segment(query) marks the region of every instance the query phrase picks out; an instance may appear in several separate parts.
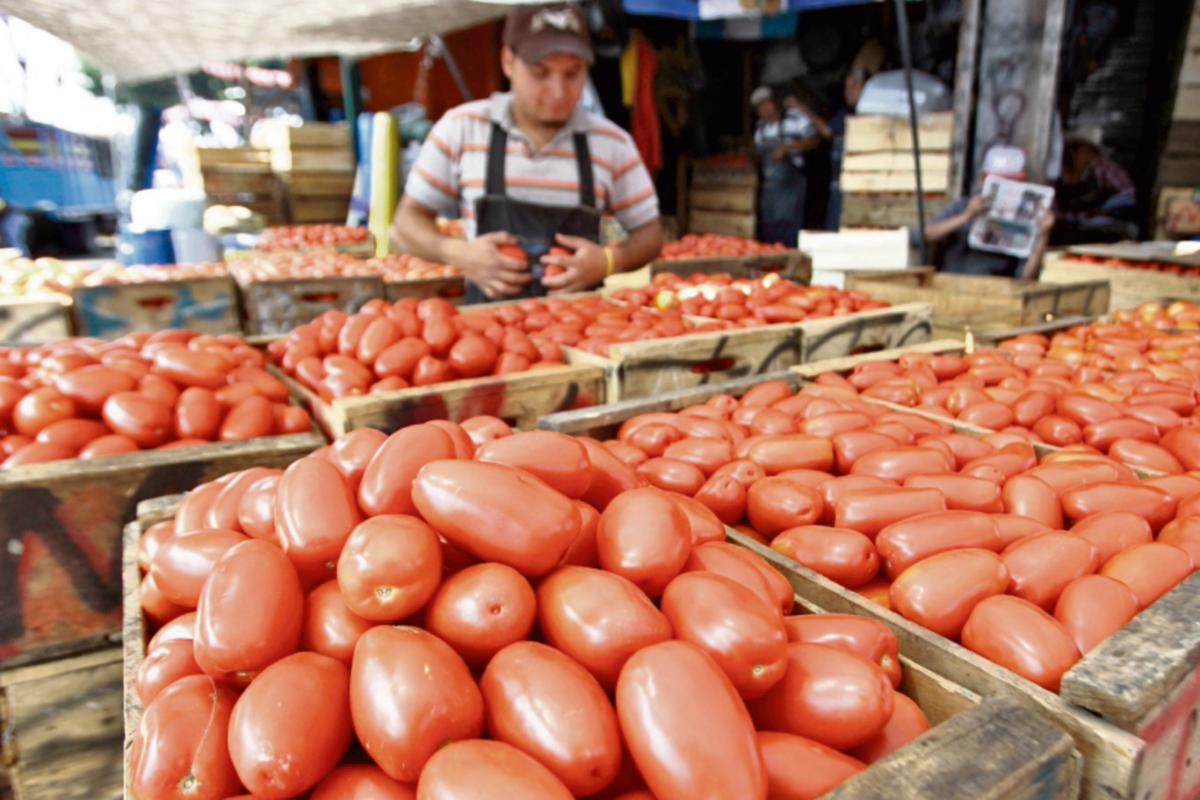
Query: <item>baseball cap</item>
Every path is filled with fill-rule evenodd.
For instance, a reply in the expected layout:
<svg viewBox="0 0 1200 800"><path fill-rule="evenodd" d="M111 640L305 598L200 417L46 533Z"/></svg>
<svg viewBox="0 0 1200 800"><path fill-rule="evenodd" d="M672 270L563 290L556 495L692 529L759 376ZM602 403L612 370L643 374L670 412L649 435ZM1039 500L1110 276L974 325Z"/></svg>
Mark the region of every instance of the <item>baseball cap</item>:
<svg viewBox="0 0 1200 800"><path fill-rule="evenodd" d="M512 8L507 17L503 35L503 44L509 47L526 63L535 64L554 54L575 55L585 60L590 66L595 60L588 30L587 22L581 7L569 4L554 4L550 5L517 5Z"/></svg>
<svg viewBox="0 0 1200 800"><path fill-rule="evenodd" d="M750 106L755 107L764 101L774 99L774 94L770 88L765 86L760 86L752 92L750 99Z"/></svg>
<svg viewBox="0 0 1200 800"><path fill-rule="evenodd" d="M985 152L981 172L986 175L994 175L998 177L1021 181L1025 180L1026 174L1025 169L1026 159L1024 151L1020 148L1010 146L994 145Z"/></svg>

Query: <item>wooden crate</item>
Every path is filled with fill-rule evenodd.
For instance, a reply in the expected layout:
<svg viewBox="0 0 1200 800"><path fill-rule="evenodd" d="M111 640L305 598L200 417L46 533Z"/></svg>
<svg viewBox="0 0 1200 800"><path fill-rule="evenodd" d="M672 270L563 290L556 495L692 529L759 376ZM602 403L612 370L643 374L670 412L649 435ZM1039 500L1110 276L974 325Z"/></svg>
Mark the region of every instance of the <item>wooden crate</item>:
<svg viewBox="0 0 1200 800"><path fill-rule="evenodd" d="M237 288L233 276L227 276L194 279L75 287L71 290L74 330L77 335L116 338L132 331L154 331L169 328L186 328L202 333L217 335L242 332Z"/></svg>
<svg viewBox="0 0 1200 800"><path fill-rule="evenodd" d="M965 326L972 330L1005 329L1046 322L1062 316L1077 317L1093 317L1105 314L1109 308L1109 282L1102 279L1059 284L1051 284L997 277L964 275L937 272L932 267L873 272L848 272L845 288L866 291L872 298L893 303L927 302L933 305L934 335L962 337Z"/></svg>
<svg viewBox="0 0 1200 800"><path fill-rule="evenodd" d="M887 150L887 151L852 153L846 155L842 162L842 175L849 173L911 173L915 170L912 151ZM950 166L950 155L945 152L927 152L923 150L920 155L920 161L922 174L948 174ZM929 191L935 191L931 186Z"/></svg>
<svg viewBox="0 0 1200 800"><path fill-rule="evenodd" d="M39 344L70 336L72 332L70 312L71 301L69 297L57 293L37 296L0 298L0 342L7 344Z"/></svg>
<svg viewBox="0 0 1200 800"><path fill-rule="evenodd" d="M312 321L328 310L333 309L354 313L371 299L384 297L384 285L381 276L361 276L240 282L244 332L252 336L283 334L302 324Z"/></svg>
<svg viewBox="0 0 1200 800"><path fill-rule="evenodd" d="M345 223L348 214L350 201L350 194L327 196L305 196L289 195L288 202L291 220L295 224L332 223Z"/></svg>
<svg viewBox="0 0 1200 800"><path fill-rule="evenodd" d="M891 151L913 151L909 118L878 115L850 115L846 121L845 148L847 155L864 152ZM950 150L954 119L953 112L937 112L919 121L918 139L921 151L946 151Z"/></svg>
<svg viewBox="0 0 1200 800"><path fill-rule="evenodd" d="M218 165L202 169L203 189L212 199L239 198L249 199L259 197L272 198L278 191L277 181L268 164L248 164L244 165Z"/></svg>
<svg viewBox="0 0 1200 800"><path fill-rule="evenodd" d="M288 150L298 148L338 148L349 149L351 145L350 129L346 123L332 123L306 122L300 126L292 126L268 123L256 129L253 143L264 148L273 150L278 149Z"/></svg>
<svg viewBox="0 0 1200 800"><path fill-rule="evenodd" d="M349 197L352 193L355 177L353 173L340 172L291 172L280 175L281 180L292 196L329 196L333 195Z"/></svg>
<svg viewBox="0 0 1200 800"><path fill-rule="evenodd" d="M756 279L769 274L776 274L801 284L808 284L811 274L811 262L802 251L791 249L772 253L738 256L718 256L654 261L640 269L611 276L605 281L605 288L628 287L642 287L650 284L655 274L672 273L685 278L696 273L710 274L727 273L736 278Z"/></svg>
<svg viewBox="0 0 1200 800"><path fill-rule="evenodd" d="M234 147L232 148L196 148L196 156L200 170L212 167L219 167L235 165L270 165L270 150L262 148L250 147Z"/></svg>
<svg viewBox="0 0 1200 800"><path fill-rule="evenodd" d="M933 800L1023 800L1033 798L1072 800L1078 792L1079 759L1068 736L1009 699L983 699L914 662L902 651L903 678L899 689L916 702L934 727L917 740L876 763L823 796L824 800L865 800L886 797L929 798ZM125 528L123 570L125 585L124 652L126 753L144 711L132 686L144 655L146 630L137 595L140 577L136 560L137 539L148 526L173 516L179 497L166 497L142 505L145 513ZM797 596L795 613L824 613L823 609Z"/></svg>
<svg viewBox="0 0 1200 800"><path fill-rule="evenodd" d="M335 172L354 173L357 164L354 152L348 147L329 148L321 147L319 148L287 149L272 149L271 154L271 167L276 173L297 172L318 172L322 173Z"/></svg>
<svg viewBox="0 0 1200 800"><path fill-rule="evenodd" d="M444 299L455 305L461 305L465 292L465 278L460 275L440 278L426 278L385 283L385 298L390 304L405 298L427 299L437 297Z"/></svg>
<svg viewBox="0 0 1200 800"><path fill-rule="evenodd" d="M102 457L88 461L68 460L23 466L0 473L0 528L6 535L6 556L0 560L0 666L6 667L52 658L108 643L120 626L118 562L122 526L133 518L140 500L189 489L200 483L254 465L282 467L326 443L317 432L230 443L216 443L188 448L146 451Z"/></svg>
<svg viewBox="0 0 1200 800"><path fill-rule="evenodd" d="M331 439L355 429L367 427L390 433L409 425L440 419L459 422L480 415L496 416L521 429L532 429L540 416L557 411L603 404L606 397L605 372L600 368L584 365L565 365L510 374L452 381L423 387L413 387L392 392L337 399L328 403L296 381L280 372L275 372L295 394L303 397L314 418Z"/></svg>
<svg viewBox="0 0 1200 800"><path fill-rule="evenodd" d="M732 541L763 556L789 579L799 598L826 611L867 616L881 621L896 633L903 653L927 668L985 697L1010 698L1067 732L1083 757L1082 797L1092 800L1171 800L1196 797L1200 791L1200 765L1194 757L1193 729L1200 710L1200 637L1200 572L1192 575L1081 660L1065 676L1058 696L824 578L730 528L726 531ZM639 414L683 409L719 394L741 395L760 382L777 379L797 388L809 375L830 366L814 364L796 368L788 374L772 374L593 409L547 416L539 421L539 428L609 439L623 421ZM952 352L962 347L961 342L943 341L901 351L865 355L841 361L843 369L873 358L894 358L901 352ZM976 436L987 431L956 425L956 429ZM913 410L890 406L911 414Z"/></svg>
<svg viewBox="0 0 1200 800"><path fill-rule="evenodd" d="M756 216L752 213L696 210L692 210L689 215L688 227L690 232L720 234L752 239L756 237Z"/></svg>
<svg viewBox="0 0 1200 800"><path fill-rule="evenodd" d="M915 227L917 223L917 207L915 194L857 194L843 191L839 223L842 228L864 227L869 228L880 228ZM924 209L927 220L948 204L949 198L944 194L925 194L924 199Z"/></svg>
<svg viewBox="0 0 1200 800"><path fill-rule="evenodd" d="M913 193L918 189L916 175L910 166L907 170L867 172L842 172L839 179L839 185L842 192L850 194L899 193ZM948 171L922 169L921 178L921 192L945 193L948 189L949 181Z"/></svg>
<svg viewBox="0 0 1200 800"><path fill-rule="evenodd" d="M1156 238L1184 237L1200 234L1200 201L1194 187L1165 187L1160 190L1158 208L1156 218L1157 231Z"/></svg>
<svg viewBox="0 0 1200 800"><path fill-rule="evenodd" d="M603 367L607 377L607 396L610 401L653 397L662 393L785 369L806 360L847 354L857 349L885 347L928 341L932 314L929 304L913 304L903 307L874 310L846 316L750 328L690 334L664 339L613 344L608 358L571 348L564 348L569 362Z"/></svg>
<svg viewBox="0 0 1200 800"><path fill-rule="evenodd" d="M689 206L692 212L701 211L716 211L746 213L754 213L756 206L756 189L752 186L712 184L694 185L689 194Z"/></svg>
<svg viewBox="0 0 1200 800"><path fill-rule="evenodd" d="M122 780L123 726L122 707L123 693L122 648L108 647L97 651L65 659L0 672L0 787L6 783L15 800L119 800L123 795Z"/></svg>
<svg viewBox="0 0 1200 800"><path fill-rule="evenodd" d="M1178 300L1200 301L1200 277L1191 277L1152 270L1127 267L1107 266L1074 258L1069 254L1054 253L1046 255L1039 280L1044 283L1052 284L1094 280L1106 280L1111 284L1109 310L1131 309L1143 303L1153 302L1166 304ZM1200 267L1200 260L1195 265Z"/></svg>

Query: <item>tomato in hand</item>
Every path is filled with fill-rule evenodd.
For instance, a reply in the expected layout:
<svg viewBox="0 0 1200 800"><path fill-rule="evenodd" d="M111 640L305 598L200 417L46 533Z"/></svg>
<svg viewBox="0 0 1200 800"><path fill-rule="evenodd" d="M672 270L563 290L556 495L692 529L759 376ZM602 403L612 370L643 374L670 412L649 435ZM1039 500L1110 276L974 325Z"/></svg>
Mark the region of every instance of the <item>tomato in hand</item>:
<svg viewBox="0 0 1200 800"><path fill-rule="evenodd" d="M472 668L482 669L496 653L509 645L528 637L537 617L537 604L534 592L527 579L514 569L502 564L484 563L468 567L448 578L443 582L425 608L425 628L455 649Z"/></svg>

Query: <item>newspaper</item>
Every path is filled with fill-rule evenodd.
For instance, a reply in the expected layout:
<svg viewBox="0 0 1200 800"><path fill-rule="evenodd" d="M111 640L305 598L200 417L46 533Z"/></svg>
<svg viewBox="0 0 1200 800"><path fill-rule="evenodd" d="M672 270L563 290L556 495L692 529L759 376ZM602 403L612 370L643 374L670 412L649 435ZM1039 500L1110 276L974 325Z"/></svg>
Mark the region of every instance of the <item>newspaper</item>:
<svg viewBox="0 0 1200 800"><path fill-rule="evenodd" d="M982 195L987 211L972 223L968 239L969 245L975 249L1021 257L1029 257L1037 236L1037 219L1054 202L1054 189L1050 187L989 176L984 181Z"/></svg>

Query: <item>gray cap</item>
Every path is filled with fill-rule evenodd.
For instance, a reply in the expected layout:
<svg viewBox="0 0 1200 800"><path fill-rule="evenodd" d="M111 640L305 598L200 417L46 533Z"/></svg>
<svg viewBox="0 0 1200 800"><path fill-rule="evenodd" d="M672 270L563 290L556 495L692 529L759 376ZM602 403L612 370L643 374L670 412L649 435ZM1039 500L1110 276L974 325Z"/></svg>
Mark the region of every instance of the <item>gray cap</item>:
<svg viewBox="0 0 1200 800"><path fill-rule="evenodd" d="M768 86L760 86L753 91L750 97L750 103L751 107L756 107L761 103L768 100L774 100L774 93Z"/></svg>

